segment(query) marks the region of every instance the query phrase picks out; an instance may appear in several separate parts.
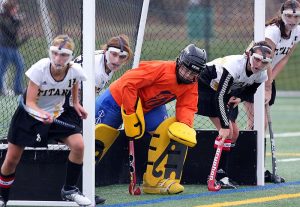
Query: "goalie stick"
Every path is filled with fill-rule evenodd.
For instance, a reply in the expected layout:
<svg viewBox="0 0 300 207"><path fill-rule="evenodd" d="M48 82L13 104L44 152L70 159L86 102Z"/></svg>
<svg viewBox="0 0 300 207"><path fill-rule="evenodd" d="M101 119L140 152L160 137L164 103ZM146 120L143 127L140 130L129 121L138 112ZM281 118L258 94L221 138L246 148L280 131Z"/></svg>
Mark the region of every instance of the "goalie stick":
<svg viewBox="0 0 300 207"><path fill-rule="evenodd" d="M268 123L269 132L270 136L271 151L272 157L272 170L273 176L272 174L272 179L274 183L281 183L281 177L277 175L277 166L276 155L275 140L272 126L272 122L271 117L270 108L269 104L266 104L265 106L266 112Z"/></svg>
<svg viewBox="0 0 300 207"><path fill-rule="evenodd" d="M136 178L135 161L134 143L134 142L131 138L129 141L129 164L130 178L130 182L128 190L131 195L140 195L141 193L141 191L139 187L136 188Z"/></svg>
<svg viewBox="0 0 300 207"><path fill-rule="evenodd" d="M25 105L24 100L23 102L23 98L21 95L19 98L19 102L20 104L27 113L35 118L40 121L44 121L46 118L42 116L41 115L39 112ZM54 118L53 123L66 127L66 128L75 129L75 126L71 124L65 122L57 119L55 119Z"/></svg>

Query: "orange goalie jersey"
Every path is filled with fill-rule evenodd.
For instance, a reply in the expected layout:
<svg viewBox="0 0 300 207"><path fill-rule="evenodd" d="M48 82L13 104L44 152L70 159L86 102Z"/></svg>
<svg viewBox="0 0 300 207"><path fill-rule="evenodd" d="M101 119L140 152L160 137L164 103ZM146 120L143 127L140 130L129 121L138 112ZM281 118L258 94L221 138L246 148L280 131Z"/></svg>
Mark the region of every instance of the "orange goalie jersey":
<svg viewBox="0 0 300 207"><path fill-rule="evenodd" d="M197 105L198 95L197 82L189 84L178 84L176 76L176 61L142 61L138 67L128 71L117 80L112 83L109 88L112 95L119 106L123 105L124 109L128 115L135 112L135 106L138 96L141 100L144 113L146 113L158 106L163 105L171 101L176 99L176 117L177 121L181 122L193 127L194 115L197 111Z"/></svg>

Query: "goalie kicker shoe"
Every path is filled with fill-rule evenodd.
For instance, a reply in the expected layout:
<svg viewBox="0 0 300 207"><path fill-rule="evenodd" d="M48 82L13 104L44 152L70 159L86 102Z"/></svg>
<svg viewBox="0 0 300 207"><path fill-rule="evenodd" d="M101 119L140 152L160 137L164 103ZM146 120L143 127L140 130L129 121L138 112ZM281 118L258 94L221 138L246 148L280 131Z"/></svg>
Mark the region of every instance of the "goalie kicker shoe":
<svg viewBox="0 0 300 207"><path fill-rule="evenodd" d="M145 178L145 173L144 175L142 188L144 193L149 194L178 194L184 191L184 187L182 185L171 179L163 179L158 182L156 186L152 186L148 184Z"/></svg>
<svg viewBox="0 0 300 207"><path fill-rule="evenodd" d="M86 197L81 193L77 187L75 187L71 190L65 190L63 186L61 193L62 200L72 201L76 202L79 206L88 206L92 204L92 202Z"/></svg>

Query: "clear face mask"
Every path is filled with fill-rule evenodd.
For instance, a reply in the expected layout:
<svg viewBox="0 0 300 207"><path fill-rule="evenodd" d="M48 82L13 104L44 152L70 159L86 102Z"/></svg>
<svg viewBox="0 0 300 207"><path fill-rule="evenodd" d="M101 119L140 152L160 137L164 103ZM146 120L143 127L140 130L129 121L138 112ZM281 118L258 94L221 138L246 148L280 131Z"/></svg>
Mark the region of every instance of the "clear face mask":
<svg viewBox="0 0 300 207"><path fill-rule="evenodd" d="M128 53L127 51L122 51L118 48L113 47L109 47L105 53L105 57L107 62L106 63L108 67L111 71L115 71L119 70L122 65L123 64L124 64L127 59L129 54Z"/></svg>
<svg viewBox="0 0 300 207"><path fill-rule="evenodd" d="M281 15L283 21L286 27L289 27L287 28L292 29L296 27L300 22L300 10L295 10L295 12L291 9L286 9L288 10L284 10Z"/></svg>
<svg viewBox="0 0 300 207"><path fill-rule="evenodd" d="M272 59L268 57L264 57L264 56L257 53L253 53L250 57L250 61L251 69L253 73L261 72L267 69L269 65L270 64L272 63ZM261 62L260 67L261 68L257 69L255 67L256 63L259 63L257 62Z"/></svg>
<svg viewBox="0 0 300 207"><path fill-rule="evenodd" d="M51 64L54 65L57 70L60 70L67 66L68 63L72 60L73 56L72 57L73 51L70 50L65 48L60 48L56 46L50 46L49 52L49 56L51 61ZM66 61L63 61L64 60Z"/></svg>

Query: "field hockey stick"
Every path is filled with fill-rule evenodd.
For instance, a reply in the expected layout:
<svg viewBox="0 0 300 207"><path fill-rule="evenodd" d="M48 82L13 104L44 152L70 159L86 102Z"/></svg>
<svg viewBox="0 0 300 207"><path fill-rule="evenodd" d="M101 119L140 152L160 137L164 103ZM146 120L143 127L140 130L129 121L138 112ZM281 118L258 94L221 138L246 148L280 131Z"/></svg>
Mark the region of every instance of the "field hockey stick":
<svg viewBox="0 0 300 207"><path fill-rule="evenodd" d="M216 152L214 157L213 162L209 176L207 183L207 187L209 191L219 191L221 189L221 185L220 184L216 182L216 172L217 172L220 160L223 148L223 144L225 140L225 136L224 138L223 136L220 142L222 144L219 144L216 150Z"/></svg>
<svg viewBox="0 0 300 207"><path fill-rule="evenodd" d="M213 162L210 173L208 179L207 183L207 187L209 191L218 191L221 189L221 185L220 184L216 182L216 175L218 168L220 160L222 153L223 148L226 137L216 137L218 138L216 139L221 138L220 143L217 148L216 151L213 161ZM229 114L233 111L234 107L234 105L232 102L229 106Z"/></svg>
<svg viewBox="0 0 300 207"><path fill-rule="evenodd" d="M272 158L272 169L273 177L272 179L274 183L281 183L281 176L280 178L277 174L277 166L276 155L275 140L273 132L271 116L269 103L265 105L266 111L266 113L268 121L268 125L270 137L271 150Z"/></svg>
<svg viewBox="0 0 300 207"><path fill-rule="evenodd" d="M41 114L37 111L25 105L24 100L23 102L23 98L21 95L19 98L19 102L23 108L27 113L35 118L40 121L45 121L47 118L43 116L41 116ZM67 123L57 119L54 119L53 122L54 123L65 127L71 129L75 129L75 126L71 124Z"/></svg>
<svg viewBox="0 0 300 207"><path fill-rule="evenodd" d="M135 162L135 158L134 143L133 139L130 139L129 142L129 164L130 178L130 182L128 190L131 195L141 195L141 191L139 187L136 188L136 175Z"/></svg>

